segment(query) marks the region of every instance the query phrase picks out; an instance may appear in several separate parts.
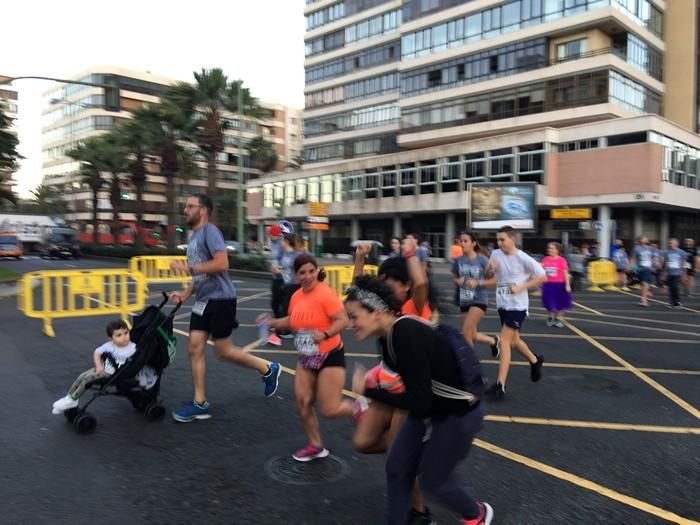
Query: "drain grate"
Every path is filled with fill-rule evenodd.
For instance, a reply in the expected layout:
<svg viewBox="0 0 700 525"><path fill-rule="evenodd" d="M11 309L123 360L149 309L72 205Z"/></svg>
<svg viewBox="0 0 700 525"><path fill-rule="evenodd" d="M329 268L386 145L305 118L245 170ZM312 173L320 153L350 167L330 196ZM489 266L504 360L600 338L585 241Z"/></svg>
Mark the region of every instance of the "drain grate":
<svg viewBox="0 0 700 525"><path fill-rule="evenodd" d="M277 456L268 460L265 465L265 470L269 477L277 481L288 484L299 485L311 485L337 481L345 477L351 471L349 466L343 459L329 454L326 458L318 459L304 463L295 461L291 456Z"/></svg>

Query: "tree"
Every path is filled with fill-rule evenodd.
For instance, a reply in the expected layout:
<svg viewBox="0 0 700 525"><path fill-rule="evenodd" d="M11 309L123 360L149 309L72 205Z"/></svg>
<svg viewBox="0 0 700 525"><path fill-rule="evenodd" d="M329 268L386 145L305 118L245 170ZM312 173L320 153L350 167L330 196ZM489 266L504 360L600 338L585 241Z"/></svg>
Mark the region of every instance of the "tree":
<svg viewBox="0 0 700 525"><path fill-rule="evenodd" d="M276 152L273 144L265 139L261 136L257 136L248 143L247 146L251 161L253 167L259 169L265 173L273 171L277 164L279 157Z"/></svg>
<svg viewBox="0 0 700 525"><path fill-rule="evenodd" d="M192 122L192 126L196 131L188 137L199 149L206 158L207 166L207 191L210 196L216 195L217 187L217 154L224 150L223 135L229 125L223 114L227 112L250 118L263 118L266 112L259 105L257 99L252 96L248 88L243 87L243 80L229 81L221 68L213 68L194 73L195 83L191 84L184 82L177 83L166 91L163 98L175 107L180 108ZM240 89L240 109L238 102ZM239 126L243 124L239 120Z"/></svg>
<svg viewBox="0 0 700 525"><path fill-rule="evenodd" d="M295 155L288 163L288 168L295 169L301 169L305 161L304 157L301 155Z"/></svg>
<svg viewBox="0 0 700 525"><path fill-rule="evenodd" d="M35 189L30 192L32 196L31 204L35 211L39 213L45 213L50 214L62 211L62 206L59 193L55 187L43 184L39 184Z"/></svg>
<svg viewBox="0 0 700 525"><path fill-rule="evenodd" d="M88 186L92 194L92 205L93 243L99 243L98 230L99 223L98 208L99 193L105 186L107 181L103 177L101 173L102 163L102 156L103 142L100 137L91 137L79 144L73 149L67 152L66 155L75 160L81 163L79 170L79 180L81 184Z"/></svg>
<svg viewBox="0 0 700 525"><path fill-rule="evenodd" d="M11 177L18 168L18 160L24 158L18 153L17 148L19 143L15 134L8 131L13 120L5 114L5 102L0 99L0 202L4 200L11 202L13 204L17 203L16 195L9 188L11 181Z"/></svg>

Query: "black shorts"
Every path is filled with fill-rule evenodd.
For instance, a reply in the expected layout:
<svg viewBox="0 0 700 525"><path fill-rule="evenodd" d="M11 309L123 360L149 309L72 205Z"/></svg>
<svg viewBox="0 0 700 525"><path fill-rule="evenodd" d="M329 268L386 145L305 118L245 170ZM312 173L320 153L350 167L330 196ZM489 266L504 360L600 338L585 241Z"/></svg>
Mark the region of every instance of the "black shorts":
<svg viewBox="0 0 700 525"><path fill-rule="evenodd" d="M485 313L487 310L487 305L475 303L472 303L468 305L460 305L460 310L462 313L466 313L472 308L478 308L484 311Z"/></svg>
<svg viewBox="0 0 700 525"><path fill-rule="evenodd" d="M517 330L521 329L525 319L527 316L527 311L521 311L498 309L498 312L502 326L504 325Z"/></svg>
<svg viewBox="0 0 700 525"><path fill-rule="evenodd" d="M209 333L214 340L219 339L227 338L231 336L233 330L237 328L239 324L236 318L237 308L237 298L232 299L211 299L208 301L202 316L192 313L190 321L190 331L203 331Z"/></svg>
<svg viewBox="0 0 700 525"><path fill-rule="evenodd" d="M318 365L303 364L300 360L299 365L306 369L317 372L325 368L332 367L339 367L346 368L344 349L341 345L340 347L332 350L327 354L321 365L317 368Z"/></svg>

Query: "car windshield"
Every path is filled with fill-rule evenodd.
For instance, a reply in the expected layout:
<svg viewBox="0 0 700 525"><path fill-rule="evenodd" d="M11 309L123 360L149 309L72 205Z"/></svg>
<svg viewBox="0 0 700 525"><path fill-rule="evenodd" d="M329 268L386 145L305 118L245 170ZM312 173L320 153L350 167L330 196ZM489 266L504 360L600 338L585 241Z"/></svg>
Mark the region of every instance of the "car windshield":
<svg viewBox="0 0 700 525"><path fill-rule="evenodd" d="M15 245L19 242L18 241L17 237L13 236L9 236L5 235L5 236L0 235L0 244L11 244Z"/></svg>
<svg viewBox="0 0 700 525"><path fill-rule="evenodd" d="M66 233L53 233L50 238L50 242L57 243L70 243L74 242L75 235Z"/></svg>

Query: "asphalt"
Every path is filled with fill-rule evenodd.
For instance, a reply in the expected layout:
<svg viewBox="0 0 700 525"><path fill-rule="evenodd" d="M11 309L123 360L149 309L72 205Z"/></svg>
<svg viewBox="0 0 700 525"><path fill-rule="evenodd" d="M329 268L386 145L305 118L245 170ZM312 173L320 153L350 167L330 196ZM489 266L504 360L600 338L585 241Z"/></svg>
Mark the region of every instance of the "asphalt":
<svg viewBox="0 0 700 525"><path fill-rule="evenodd" d="M294 409L292 376L283 373L277 394L266 400L258 374L207 357L207 387L214 414L211 420L179 425L171 419L149 423L122 398L99 398L89 409L99 420L96 434L78 436L64 418L51 415L51 403L65 392L78 372L90 367L92 350L104 340L107 317L88 317L54 321L56 338L43 336L40 321L22 316L12 296L0 300L0 425L0 524L50 523L155 524L381 524L385 491L383 456L360 456L350 448L351 421L322 420L323 435L333 458L299 466L289 461L289 454L306 443ZM522 335L546 360L542 382L530 384L528 366L512 366L505 402L487 405L488 418L468 458L458 469L477 498L487 500L495 510L494 524L563 524L583 523L642 524L700 522L697 469L700 465L700 387L700 297L685 300L686 310L675 312L656 302L648 309L638 308L635 298L615 291L601 294L579 293L567 329L548 328L536 297ZM235 277L240 299L239 321L233 340L261 356L294 369L295 357L289 340L280 349L256 345L255 315L269 308L269 281ZM179 335L176 359L163 375L162 401L170 409L192 396L185 335ZM100 261L46 261L30 259L0 263L20 272L51 268L113 267L120 263ZM355 342L349 333L344 337L350 372L355 361L370 365L376 361L374 344ZM486 347L477 347L486 375L493 378L497 367ZM457 523L438 503L430 503L440 524ZM493 333L499 325L491 309L480 330ZM449 296L449 280L439 272L436 278L444 296ZM174 326L186 334L188 305ZM441 321L457 324L457 315L447 312ZM156 302L157 285L150 300Z"/></svg>

